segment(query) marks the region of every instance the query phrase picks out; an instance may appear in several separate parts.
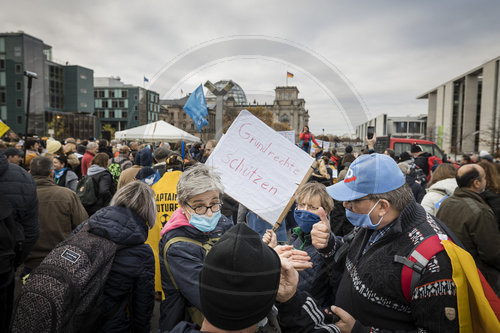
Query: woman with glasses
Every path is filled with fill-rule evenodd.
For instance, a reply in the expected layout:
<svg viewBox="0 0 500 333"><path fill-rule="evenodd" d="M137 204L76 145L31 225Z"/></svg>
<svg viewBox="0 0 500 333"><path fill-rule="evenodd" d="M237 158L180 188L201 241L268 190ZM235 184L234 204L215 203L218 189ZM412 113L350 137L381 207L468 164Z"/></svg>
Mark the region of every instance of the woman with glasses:
<svg viewBox="0 0 500 333"><path fill-rule="evenodd" d="M165 294L165 300L161 303L160 312L160 331L169 331L181 321L189 321L201 324L202 320L198 280L205 256L213 244L218 241L222 234L232 226L232 222L221 214L223 187L219 177L203 164L198 164L183 172L177 184L177 199L179 207L172 215L161 232L162 238L160 242L160 260L162 287Z"/></svg>

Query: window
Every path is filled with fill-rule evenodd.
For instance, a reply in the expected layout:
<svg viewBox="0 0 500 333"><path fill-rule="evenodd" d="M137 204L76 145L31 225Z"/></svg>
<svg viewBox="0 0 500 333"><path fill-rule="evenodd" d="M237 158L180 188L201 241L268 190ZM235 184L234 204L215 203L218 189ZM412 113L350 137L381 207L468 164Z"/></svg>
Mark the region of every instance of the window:
<svg viewBox="0 0 500 333"><path fill-rule="evenodd" d="M102 102L102 106L103 108L107 108L108 106L108 101L107 100L103 100Z"/></svg>
<svg viewBox="0 0 500 333"><path fill-rule="evenodd" d="M21 64L16 64L15 67L15 71L17 74L21 74L22 72L22 68Z"/></svg>
<svg viewBox="0 0 500 333"><path fill-rule="evenodd" d="M126 90L122 90L122 98L127 98L128 96L128 91Z"/></svg>
<svg viewBox="0 0 500 333"><path fill-rule="evenodd" d="M97 98L98 96L98 92L96 89L94 92L94 98Z"/></svg>
<svg viewBox="0 0 500 333"><path fill-rule="evenodd" d="M395 144L394 142L394 149L395 153L397 156L401 154L403 152L410 152L411 146L411 144L409 143L400 143L396 142Z"/></svg>
<svg viewBox="0 0 500 333"><path fill-rule="evenodd" d="M110 90L109 93L109 97L114 98L115 96L114 90Z"/></svg>
<svg viewBox="0 0 500 333"><path fill-rule="evenodd" d="M122 118L127 118L128 116L128 112L126 111L122 111Z"/></svg>
<svg viewBox="0 0 500 333"><path fill-rule="evenodd" d="M87 103L81 102L80 105L81 107L86 108L87 107Z"/></svg>
<svg viewBox="0 0 500 333"><path fill-rule="evenodd" d="M5 106L0 106L0 117L3 121L7 121L8 120L7 117L7 107Z"/></svg>
<svg viewBox="0 0 500 333"><path fill-rule="evenodd" d="M17 107L22 107L22 100L21 99L17 99L16 103L17 101L16 105L17 103Z"/></svg>
<svg viewBox="0 0 500 333"><path fill-rule="evenodd" d="M114 108L117 108L118 106L118 102L115 100L112 101L112 106L110 107Z"/></svg>
<svg viewBox="0 0 500 333"><path fill-rule="evenodd" d="M137 100L138 98L138 96L136 95L134 95L134 99Z"/></svg>
<svg viewBox="0 0 500 333"><path fill-rule="evenodd" d="M104 98L105 96L105 92L102 90L99 91L99 96L100 98Z"/></svg>
<svg viewBox="0 0 500 333"><path fill-rule="evenodd" d="M420 133L420 122L409 122L409 133Z"/></svg>
<svg viewBox="0 0 500 333"><path fill-rule="evenodd" d="M118 103L119 107L121 108L125 107L125 104L123 100L120 100Z"/></svg>
<svg viewBox="0 0 500 333"><path fill-rule="evenodd" d="M109 114L109 118L115 118L115 111L111 111L110 109Z"/></svg>
<svg viewBox="0 0 500 333"><path fill-rule="evenodd" d="M85 94L87 94L87 90L85 88L81 88L80 91L80 93Z"/></svg>
<svg viewBox="0 0 500 333"><path fill-rule="evenodd" d="M22 116L17 116L17 122L18 124L22 124L23 123L22 118Z"/></svg>
<svg viewBox="0 0 500 333"><path fill-rule="evenodd" d="M0 59L0 70L5 70L5 59L1 58Z"/></svg>
<svg viewBox="0 0 500 333"><path fill-rule="evenodd" d="M285 114L280 117L280 122L287 123L289 122L289 115L287 114Z"/></svg>
<svg viewBox="0 0 500 333"><path fill-rule="evenodd" d="M21 91L22 89L22 83L19 81L17 81L16 84L16 89L17 91Z"/></svg>
<svg viewBox="0 0 500 333"><path fill-rule="evenodd" d="M85 80L87 79L87 76L83 74L81 74L80 77L80 79Z"/></svg>
<svg viewBox="0 0 500 333"><path fill-rule="evenodd" d="M4 91L0 91L0 104L5 104L6 102L6 93Z"/></svg>
<svg viewBox="0 0 500 333"><path fill-rule="evenodd" d="M136 115L135 118L136 122L138 118L137 117Z"/></svg>
<svg viewBox="0 0 500 333"><path fill-rule="evenodd" d="M396 128L396 133L407 133L407 127L408 123L406 122L395 122L394 124Z"/></svg>

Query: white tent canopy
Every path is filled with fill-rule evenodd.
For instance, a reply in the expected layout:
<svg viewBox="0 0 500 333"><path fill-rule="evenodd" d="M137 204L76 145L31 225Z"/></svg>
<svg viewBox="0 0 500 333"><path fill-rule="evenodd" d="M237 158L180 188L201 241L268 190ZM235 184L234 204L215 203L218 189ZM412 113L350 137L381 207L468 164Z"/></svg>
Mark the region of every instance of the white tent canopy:
<svg viewBox="0 0 500 333"><path fill-rule="evenodd" d="M122 131L117 131L115 134L115 139L120 140L131 140L154 141L175 141L182 140L188 142L199 142L201 139L162 120Z"/></svg>

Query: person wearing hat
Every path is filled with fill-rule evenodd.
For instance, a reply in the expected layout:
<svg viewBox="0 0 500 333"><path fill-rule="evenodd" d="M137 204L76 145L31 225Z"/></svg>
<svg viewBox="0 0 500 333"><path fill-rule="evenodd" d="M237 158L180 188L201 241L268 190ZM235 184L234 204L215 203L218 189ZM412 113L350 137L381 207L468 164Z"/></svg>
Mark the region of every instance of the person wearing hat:
<svg viewBox="0 0 500 333"><path fill-rule="evenodd" d="M199 275L199 289L201 308L204 317L201 328L195 324L186 322L181 322L168 332L174 333L185 332L205 332L216 333L231 332L252 333L265 322L272 318L267 315L272 311L274 304L278 308L280 323L283 332L310 332L314 331L339 333L340 329L332 324L326 324L321 318L325 317L313 300L297 290L299 277L291 262L281 257L272 249L261 241L259 235L242 222L227 231L213 247L206 257Z"/></svg>
<svg viewBox="0 0 500 333"><path fill-rule="evenodd" d="M163 146L154 150L153 156L155 161L156 161L156 165L155 163L152 168L159 173L160 176L164 176L163 175L166 171L166 160L173 152L168 149L164 146Z"/></svg>
<svg viewBox="0 0 500 333"><path fill-rule="evenodd" d="M60 142L56 140L47 140L46 145L47 150L46 151L44 155L46 157L51 159L55 156L62 155L64 154L64 152L61 148L62 146Z"/></svg>
<svg viewBox="0 0 500 333"><path fill-rule="evenodd" d="M394 160L386 155L374 153L360 156L351 165L344 180L327 188L327 192L336 200L343 201L347 219L355 226L354 237L347 247L343 239L332 234L324 212L318 212L322 222L314 225L311 234L313 245L326 260L334 260L335 255L341 249L347 249L345 257L345 273L340 283L336 297L336 305L348 312L341 314L335 310L342 320L335 324L347 331L363 332L384 330L401 331L458 332L458 324L456 287L452 278L452 269L450 260L445 251L439 252L426 264L413 290L407 290L402 287L401 273L404 265L395 258L408 258L418 244L430 236L437 235L442 239L448 236L441 222L426 213L423 207L416 203L411 191L405 181L405 177ZM409 300L404 296L410 292Z"/></svg>
<svg viewBox="0 0 500 333"><path fill-rule="evenodd" d="M22 151L18 149L14 148L10 147L12 148L7 148L4 152L5 156L7 157L7 161L14 164L19 165L22 161L24 155Z"/></svg>

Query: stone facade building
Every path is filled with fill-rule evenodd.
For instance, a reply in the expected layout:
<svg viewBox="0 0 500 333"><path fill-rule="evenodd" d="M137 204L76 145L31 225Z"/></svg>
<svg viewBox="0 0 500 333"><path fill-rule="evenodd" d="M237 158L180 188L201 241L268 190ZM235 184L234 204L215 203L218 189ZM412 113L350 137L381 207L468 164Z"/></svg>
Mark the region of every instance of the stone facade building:
<svg viewBox="0 0 500 333"><path fill-rule="evenodd" d="M417 97L419 99L428 99L427 137L438 144L444 151L456 154L478 152L484 150L492 153L500 148L500 76L499 71L500 56L462 74Z"/></svg>
<svg viewBox="0 0 500 333"><path fill-rule="evenodd" d="M237 114L243 109L258 108L272 112L275 122L286 124L294 131L298 141L298 135L302 130L305 125L308 125L309 117L308 110L305 109L305 100L298 97L299 91L297 88L292 86L280 87L275 87L275 98L272 104L248 104L243 91L240 86L235 83L233 87L224 98L224 113ZM188 96L179 99L165 100L161 100L160 119L201 138L204 142L215 138L215 96L207 93L208 120L209 124L205 127L201 133L197 131L191 118L184 112L183 107L187 100ZM223 85L225 81L218 81L215 85Z"/></svg>

